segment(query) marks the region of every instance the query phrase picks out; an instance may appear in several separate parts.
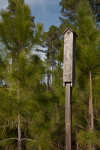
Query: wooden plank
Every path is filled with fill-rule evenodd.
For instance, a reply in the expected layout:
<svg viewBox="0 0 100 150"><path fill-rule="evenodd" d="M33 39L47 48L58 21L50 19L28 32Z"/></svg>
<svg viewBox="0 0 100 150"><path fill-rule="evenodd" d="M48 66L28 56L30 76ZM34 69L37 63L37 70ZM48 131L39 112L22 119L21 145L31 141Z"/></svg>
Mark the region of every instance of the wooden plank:
<svg viewBox="0 0 100 150"><path fill-rule="evenodd" d="M72 95L72 86L74 86L75 78L75 55L76 39L77 35L72 29L68 28L67 28L64 33L64 57L63 74L63 82L65 86L65 120L66 128L65 126L66 134L65 136L66 140L66 150L71 150L71 117L72 119L71 114L72 109L71 111Z"/></svg>
<svg viewBox="0 0 100 150"><path fill-rule="evenodd" d="M71 88L72 90L71 85L71 83L69 83L64 86L66 86L65 91L65 132L66 130L65 135L66 149L67 150L71 150L71 93L72 95Z"/></svg>
<svg viewBox="0 0 100 150"><path fill-rule="evenodd" d="M75 78L75 53L76 41L76 37L74 33L74 32L71 31L71 29L67 29L64 35L64 56L63 71L63 83L72 83L71 86L74 86Z"/></svg>
<svg viewBox="0 0 100 150"><path fill-rule="evenodd" d="M71 118L70 117L70 112L71 114L70 110L71 112L70 106L71 108L71 84L69 83L70 84L66 84L65 91L65 121L70 122Z"/></svg>
<svg viewBox="0 0 100 150"><path fill-rule="evenodd" d="M67 123L66 121L65 126L65 131L66 129L65 133L65 137L67 138L65 138L66 142L65 141L66 145L66 150L71 150L71 123Z"/></svg>
<svg viewBox="0 0 100 150"><path fill-rule="evenodd" d="M73 58L73 33L71 31L67 31L67 33L65 33L64 38L64 67L63 78L64 82L72 82L73 74L72 76L73 70L72 72Z"/></svg>

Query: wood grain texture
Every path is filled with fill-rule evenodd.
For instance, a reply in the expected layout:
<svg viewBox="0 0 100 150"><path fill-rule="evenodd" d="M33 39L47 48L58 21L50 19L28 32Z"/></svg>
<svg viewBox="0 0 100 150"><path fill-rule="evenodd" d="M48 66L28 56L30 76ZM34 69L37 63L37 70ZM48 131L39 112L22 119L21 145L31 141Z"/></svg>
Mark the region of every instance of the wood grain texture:
<svg viewBox="0 0 100 150"><path fill-rule="evenodd" d="M71 113L70 110L71 112L70 106L71 108L71 84L69 83L70 84L66 84L65 91L65 121L70 122L71 122L70 113Z"/></svg>
<svg viewBox="0 0 100 150"><path fill-rule="evenodd" d="M71 84L70 83L65 85L66 86L65 91L65 138L66 142L65 140L66 146L66 150L71 150L71 93L72 95L71 91L72 87L71 89Z"/></svg>
<svg viewBox="0 0 100 150"><path fill-rule="evenodd" d="M71 82L72 84L73 85L74 85L74 81L75 77L74 78L75 74L75 48L76 38L74 34L69 30L65 33L64 38L64 58L63 73L63 81L64 83L68 83Z"/></svg>

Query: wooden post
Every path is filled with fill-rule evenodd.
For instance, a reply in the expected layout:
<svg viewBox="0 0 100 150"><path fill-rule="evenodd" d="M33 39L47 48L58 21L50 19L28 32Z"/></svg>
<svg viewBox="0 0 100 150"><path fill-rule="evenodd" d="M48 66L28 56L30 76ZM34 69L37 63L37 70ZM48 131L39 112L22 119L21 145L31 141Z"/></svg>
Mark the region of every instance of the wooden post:
<svg viewBox="0 0 100 150"><path fill-rule="evenodd" d="M67 28L64 33L64 59L63 76L63 82L65 86L65 136L66 150L71 150L71 125L72 127L71 122L71 113L72 105L71 107L72 101L72 87L74 86L75 78L75 54L76 38L77 34L72 30L73 29Z"/></svg>
<svg viewBox="0 0 100 150"><path fill-rule="evenodd" d="M66 84L65 87L65 131L66 145L66 150L71 150L71 84L69 83L70 84Z"/></svg>

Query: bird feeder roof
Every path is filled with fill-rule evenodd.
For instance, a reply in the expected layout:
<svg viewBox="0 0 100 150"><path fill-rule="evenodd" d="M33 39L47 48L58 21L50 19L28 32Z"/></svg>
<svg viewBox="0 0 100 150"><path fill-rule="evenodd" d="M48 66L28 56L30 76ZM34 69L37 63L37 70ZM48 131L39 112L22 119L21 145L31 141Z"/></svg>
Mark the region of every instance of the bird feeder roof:
<svg viewBox="0 0 100 150"><path fill-rule="evenodd" d="M78 37L78 36L75 31L68 27L67 29L66 27L66 31L65 29L64 34L69 30L76 36L74 37Z"/></svg>

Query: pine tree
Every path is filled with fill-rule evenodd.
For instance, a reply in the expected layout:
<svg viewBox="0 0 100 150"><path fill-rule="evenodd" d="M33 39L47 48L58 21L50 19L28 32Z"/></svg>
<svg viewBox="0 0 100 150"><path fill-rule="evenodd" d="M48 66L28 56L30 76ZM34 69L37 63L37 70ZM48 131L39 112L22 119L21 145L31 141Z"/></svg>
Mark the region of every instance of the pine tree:
<svg viewBox="0 0 100 150"><path fill-rule="evenodd" d="M59 52L59 50L61 46L61 42L59 28L53 25L49 28L49 31L44 33L44 41L43 45L46 49L45 54L46 52L46 61L45 59L47 66L47 89L50 89L50 78L52 81L53 79L53 73L52 73L54 69L59 63L57 59ZM52 75L52 79L51 78Z"/></svg>
<svg viewBox="0 0 100 150"><path fill-rule="evenodd" d="M80 2L82 2L82 0L76 0L78 1L72 0L66 0L68 1L64 0L61 0L60 4L62 8L61 9L62 18L61 16L60 19L62 23L70 25L71 24L75 23L76 14L76 12L77 14L76 9ZM98 0L94 1L96 0L87 0L87 2L89 2L92 9L92 11L95 15L96 20L99 24L100 20L100 15L99 10L100 2Z"/></svg>
<svg viewBox="0 0 100 150"><path fill-rule="evenodd" d="M28 6L24 4L22 0L18 0L16 3L14 11L9 6L9 11L2 11L1 14L2 20L0 23L0 31L1 41L5 47L6 51L6 55L5 59L7 60L8 58L7 64L5 61L5 71L3 77L4 75L4 82L6 83L6 87L3 89L1 89L2 95L5 100L5 105L2 100L1 106L2 104L3 108L3 109L1 107L1 114L5 114L2 116L1 115L2 120L3 120L4 124L10 127L12 124L13 128L13 129L9 128L9 132L12 131L17 126L17 128L18 138L9 138L10 134L8 134L5 138L9 139L4 141L3 145L6 141L14 140L14 141L18 140L18 149L21 150L23 145L22 143L23 133L22 124L25 114L30 114L30 105L31 101L25 98L25 92L27 93L27 97L28 99L28 95L27 90L25 91L25 81L26 83L25 75L25 71L27 63L26 64L27 58L33 45L39 42L40 41L42 26L44 25L40 24L37 24L36 28L34 22L34 17L31 17L31 13L29 8ZM8 117L3 111L4 110L8 110ZM5 123L3 119L4 116L5 115L6 119ZM27 104L28 105L29 105L28 109L26 109ZM36 81L34 83L38 84L36 82ZM22 106L23 104L23 108L22 110ZM34 79L37 80L37 79L38 78ZM14 148L15 149L13 146L12 149Z"/></svg>
<svg viewBox="0 0 100 150"><path fill-rule="evenodd" d="M77 11L77 18L76 23L78 36L78 40L77 45L78 45L77 54L77 63L79 67L80 72L79 83L80 83L79 86L81 90L84 94L85 104L88 104L89 107L87 108L88 112L88 132L90 135L91 136L86 135L88 136L87 147L88 150L94 150L95 148L93 145L95 142L94 138L92 138L92 134L95 135L94 130L94 110L93 106L94 102L93 91L92 86L93 88L93 81L95 76L98 69L99 63L99 59L100 53L97 47L98 35L99 35L98 32L95 22L93 20L93 16L91 12L92 12L90 8L89 3L85 1L85 2L80 3L78 8ZM87 102L88 99L89 105ZM84 7L84 12L83 10Z"/></svg>

